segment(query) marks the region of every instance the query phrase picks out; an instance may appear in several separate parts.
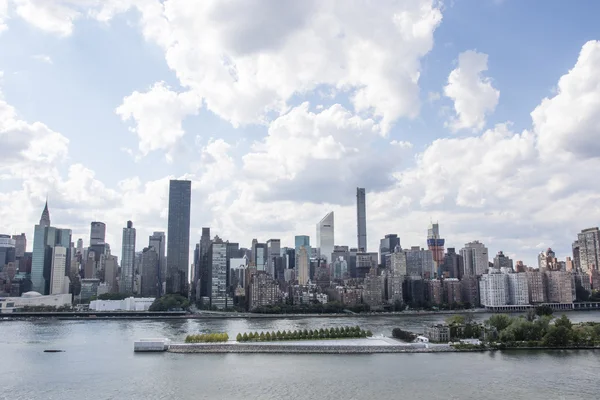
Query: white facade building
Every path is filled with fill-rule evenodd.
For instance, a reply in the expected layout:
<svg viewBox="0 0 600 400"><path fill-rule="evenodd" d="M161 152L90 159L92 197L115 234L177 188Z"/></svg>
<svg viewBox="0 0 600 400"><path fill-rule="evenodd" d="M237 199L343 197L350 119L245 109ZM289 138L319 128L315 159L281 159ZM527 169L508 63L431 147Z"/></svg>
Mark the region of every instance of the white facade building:
<svg viewBox="0 0 600 400"><path fill-rule="evenodd" d="M53 248L52 259L51 271L50 290L50 295L57 294L64 294L65 279L67 250L64 246L56 246Z"/></svg>
<svg viewBox="0 0 600 400"><path fill-rule="evenodd" d="M332 261L332 254L334 250L334 212L332 211L325 216L316 226L316 233L317 247L319 254L319 256L326 259L329 265Z"/></svg>
<svg viewBox="0 0 600 400"><path fill-rule="evenodd" d="M228 306L227 301L227 243L226 243L219 239L214 241L212 245L211 280L210 303L212 307L216 307L219 309L223 309Z"/></svg>
<svg viewBox="0 0 600 400"><path fill-rule="evenodd" d="M496 273L489 274L483 274L480 281L480 297L481 305L487 307L496 307L509 304L509 295L508 280L506 274Z"/></svg>
<svg viewBox="0 0 600 400"><path fill-rule="evenodd" d="M131 297L121 300L95 300L91 301L89 306L89 310L96 311L147 311L155 300L155 298L138 298Z"/></svg>
<svg viewBox="0 0 600 400"><path fill-rule="evenodd" d="M509 285L509 304L514 305L525 305L529 304L529 291L527 275L526 273L510 273L505 275L507 276Z"/></svg>
<svg viewBox="0 0 600 400"><path fill-rule="evenodd" d="M10 297L0 298L0 302L7 304L11 303L11 307L7 307L7 310L2 310L2 312L11 312L18 308L22 308L26 306L53 306L57 307L70 306L72 305L70 294L62 294L48 295L44 296L37 292L30 291L30 292L23 293L21 297Z"/></svg>

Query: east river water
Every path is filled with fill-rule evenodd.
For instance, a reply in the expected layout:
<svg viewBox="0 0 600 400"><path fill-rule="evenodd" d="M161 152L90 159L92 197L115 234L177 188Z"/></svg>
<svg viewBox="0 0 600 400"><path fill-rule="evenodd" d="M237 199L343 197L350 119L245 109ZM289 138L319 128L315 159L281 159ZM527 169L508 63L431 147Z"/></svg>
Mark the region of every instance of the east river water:
<svg viewBox="0 0 600 400"><path fill-rule="evenodd" d="M424 326L445 320L445 315L339 318L274 319L227 319L160 321L121 320L71 321L46 320L30 321L0 321L0 399L52 399L63 400L140 399L144 400L165 399L319 399L371 399L499 399L597 399L600 395L600 351L514 351L475 353L382 354L354 355L208 354L133 354L133 341L140 338L165 337L181 342L188 333L213 332L228 332L231 338L239 332L308 329L336 326L356 326L389 336L393 327L422 332ZM600 321L600 312L572 312L567 314L573 322ZM62 349L64 353L43 353L44 349ZM478 314L476 320L486 319L490 315Z"/></svg>

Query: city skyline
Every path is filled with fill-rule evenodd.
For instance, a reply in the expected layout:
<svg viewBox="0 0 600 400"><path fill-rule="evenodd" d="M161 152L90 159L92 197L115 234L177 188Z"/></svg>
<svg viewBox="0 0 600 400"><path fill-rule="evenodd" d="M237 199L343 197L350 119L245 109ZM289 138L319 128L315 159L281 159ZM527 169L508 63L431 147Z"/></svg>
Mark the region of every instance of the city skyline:
<svg viewBox="0 0 600 400"><path fill-rule="evenodd" d="M169 180L192 180L190 245L201 237L201 227L209 226L220 236L248 244L254 237L292 243L296 234L314 235L314 225L330 210L336 215L336 243L353 246L356 241L355 188L367 187L367 249L377 249L383 234L398 233L405 246L420 244L427 221L440 220L447 248L480 239L494 255L499 250L532 266L539 252L551 246L562 259L571 252L572 238L584 227L598 226L600 192L590 184L600 169L597 147L599 44L594 16L600 5L589 1L559 4L548 14L543 2L455 2L442 5L438 1L383 2L377 7L353 1L342 9L317 4L299 6L295 10L233 7L211 2L192 16L174 2L147 1L133 5L91 1L81 6L50 7L34 17L10 0L7 14L0 13L0 132L4 145L1 184L0 233L31 235L47 195L52 208L52 222L89 242L89 221L104 221L113 253L121 254L120 230L127 219L134 222L139 238L166 230ZM251 20L252 24L229 27L218 15ZM274 35L261 18L283 21ZM210 38L198 45L177 47L175 43L196 43L197 34ZM561 41L541 35L551 25ZM378 30L362 29L362 21L377 22ZM578 24L562 24L564 16ZM178 17L188 22L179 30ZM370 62L362 63L355 55L360 54ZM82 54L71 52L76 43Z"/></svg>

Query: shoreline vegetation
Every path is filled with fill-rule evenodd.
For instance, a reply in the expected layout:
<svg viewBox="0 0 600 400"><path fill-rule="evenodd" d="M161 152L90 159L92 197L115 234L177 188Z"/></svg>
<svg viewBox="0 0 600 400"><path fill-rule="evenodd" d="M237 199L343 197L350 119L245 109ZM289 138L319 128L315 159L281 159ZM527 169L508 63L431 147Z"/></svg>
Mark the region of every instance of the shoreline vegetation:
<svg viewBox="0 0 600 400"><path fill-rule="evenodd" d="M355 327L340 327L310 330L304 329L304 330L268 332L255 333L238 333L236 338L237 342L252 342L289 341L312 340L338 339L365 338L372 336L371 330L366 331L357 326Z"/></svg>

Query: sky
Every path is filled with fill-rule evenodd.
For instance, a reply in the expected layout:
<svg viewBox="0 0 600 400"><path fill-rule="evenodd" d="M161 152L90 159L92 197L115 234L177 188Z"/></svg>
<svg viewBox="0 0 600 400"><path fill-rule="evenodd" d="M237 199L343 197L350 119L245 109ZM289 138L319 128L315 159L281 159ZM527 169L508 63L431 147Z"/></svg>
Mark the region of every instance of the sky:
<svg viewBox="0 0 600 400"><path fill-rule="evenodd" d="M137 249L144 248L152 231L167 231L168 179L192 180L191 247L200 240L201 228L209 225L211 233L249 248L252 239L280 238L283 246L293 246L293 235L309 235L316 241L315 225L330 211L335 211L335 244L356 246L356 187L367 188L367 248L375 252L384 234L398 233L403 247L425 246L428 224L437 221L447 246L460 248L473 239L484 242L492 255L499 251L535 267L537 253L551 246L561 260L571 255L571 244L580 230L599 225L600 216L600 31L600 2L593 0L444 0L369 1L365 0L223 0L0 0L0 233L27 233L29 248L47 196L53 226L73 229L73 239L89 243L90 221L105 221L112 253L120 257L122 229L130 219L137 229Z"/></svg>

